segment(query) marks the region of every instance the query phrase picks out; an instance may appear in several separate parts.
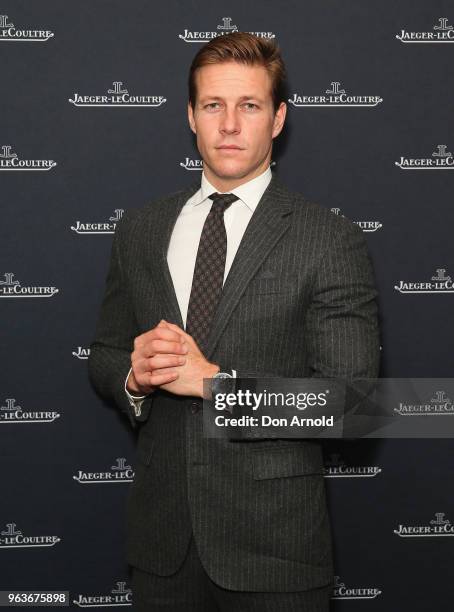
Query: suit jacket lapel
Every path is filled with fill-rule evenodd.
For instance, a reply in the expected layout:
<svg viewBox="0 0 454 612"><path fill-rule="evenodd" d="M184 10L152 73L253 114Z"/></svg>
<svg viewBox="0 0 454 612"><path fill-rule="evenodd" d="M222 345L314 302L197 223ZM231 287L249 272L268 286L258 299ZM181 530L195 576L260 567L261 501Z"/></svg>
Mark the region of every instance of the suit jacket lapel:
<svg viewBox="0 0 454 612"><path fill-rule="evenodd" d="M173 229L181 210L186 202L200 187L200 179L192 184L185 190L178 192L174 197L170 199L166 205L166 210L163 214L150 216L150 226L148 229L148 236L153 236L153 240L149 241L150 251L148 259L152 270L152 277L156 282L158 293L162 298L164 305L163 311L166 313L166 318L184 329L184 326L175 290L167 261L167 253Z"/></svg>

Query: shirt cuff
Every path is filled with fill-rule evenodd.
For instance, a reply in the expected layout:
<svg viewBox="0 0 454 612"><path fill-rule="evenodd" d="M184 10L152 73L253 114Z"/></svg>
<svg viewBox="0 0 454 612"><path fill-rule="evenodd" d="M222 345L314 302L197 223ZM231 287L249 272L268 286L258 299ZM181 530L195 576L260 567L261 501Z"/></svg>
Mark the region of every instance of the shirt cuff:
<svg viewBox="0 0 454 612"><path fill-rule="evenodd" d="M125 382L124 388L130 404L134 409L135 416L137 417L141 415L141 407L143 402L148 395L138 396L134 396L128 391L127 386L127 381L132 371L132 367L131 367L126 377Z"/></svg>

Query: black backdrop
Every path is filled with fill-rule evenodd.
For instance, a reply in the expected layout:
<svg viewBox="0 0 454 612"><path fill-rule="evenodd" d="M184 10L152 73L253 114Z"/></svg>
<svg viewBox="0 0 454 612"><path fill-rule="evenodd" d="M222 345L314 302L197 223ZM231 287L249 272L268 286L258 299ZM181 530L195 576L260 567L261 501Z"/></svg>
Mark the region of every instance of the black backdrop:
<svg viewBox="0 0 454 612"><path fill-rule="evenodd" d="M124 508L134 463L134 436L126 419L97 399L87 379L86 359L102 297L115 221L124 211L186 186L200 175L199 157L186 117L187 71L201 41L232 28L276 36L288 68L290 99L310 101L324 95L330 102L344 90L348 106L299 106L289 103L285 133L275 142L273 169L288 186L362 225L373 257L380 297L383 377L452 377L452 297L449 275L454 273L452 235L454 57L453 2L324 0L273 2L164 2L106 0L73 2L4 0L0 7L0 156L1 242L0 291L1 335L0 438L2 477L0 513L0 589L61 589L70 591L71 606L87 595L89 605L99 605L107 595L116 606L130 601L128 568L124 560ZM454 518L452 483L454 462L452 441L408 439L329 443L326 477L333 526L337 580L332 609L371 610L447 610L452 596L452 544L450 536L399 537L398 526L450 525ZM146 106L78 106L76 96L117 96L126 91ZM432 283L436 276L447 290L400 292L400 283Z"/></svg>

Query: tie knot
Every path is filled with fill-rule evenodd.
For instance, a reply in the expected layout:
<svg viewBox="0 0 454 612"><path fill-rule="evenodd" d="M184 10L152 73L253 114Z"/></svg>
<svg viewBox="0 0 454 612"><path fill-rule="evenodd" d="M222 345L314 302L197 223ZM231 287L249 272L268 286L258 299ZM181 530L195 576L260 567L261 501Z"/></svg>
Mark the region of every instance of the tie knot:
<svg viewBox="0 0 454 612"><path fill-rule="evenodd" d="M208 197L213 201L212 209L221 214L223 214L226 209L235 201L240 198L234 194L230 193L224 193L222 194L215 192Z"/></svg>

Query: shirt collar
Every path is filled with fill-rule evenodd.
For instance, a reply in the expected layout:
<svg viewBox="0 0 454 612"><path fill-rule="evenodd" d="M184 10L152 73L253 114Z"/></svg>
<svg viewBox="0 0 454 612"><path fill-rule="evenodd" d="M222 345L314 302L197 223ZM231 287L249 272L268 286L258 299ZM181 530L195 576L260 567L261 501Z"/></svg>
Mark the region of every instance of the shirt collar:
<svg viewBox="0 0 454 612"><path fill-rule="evenodd" d="M258 176L235 188L228 192L236 195L253 213L256 208L260 200L272 177L271 169L269 165L264 172ZM201 187L187 203L187 205L196 206L206 201L211 194L218 191L207 179L204 172L202 172Z"/></svg>

